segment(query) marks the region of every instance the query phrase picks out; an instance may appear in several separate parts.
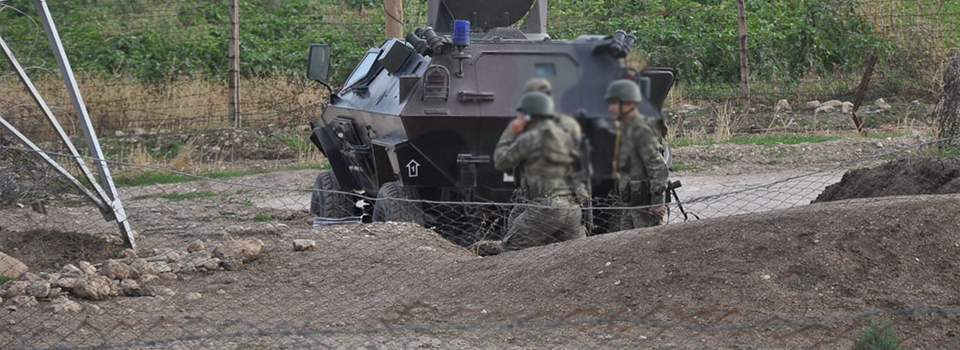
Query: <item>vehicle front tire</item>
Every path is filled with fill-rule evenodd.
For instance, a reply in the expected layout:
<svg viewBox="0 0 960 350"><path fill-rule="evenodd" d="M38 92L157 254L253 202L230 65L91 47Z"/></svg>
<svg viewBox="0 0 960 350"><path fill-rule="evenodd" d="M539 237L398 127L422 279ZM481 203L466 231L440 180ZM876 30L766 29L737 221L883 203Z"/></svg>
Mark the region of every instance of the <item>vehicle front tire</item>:
<svg viewBox="0 0 960 350"><path fill-rule="evenodd" d="M377 199L374 205L373 220L378 221L413 222L421 225L425 222L423 206L419 201L420 198L417 192L409 188L406 188L396 181L388 182L383 184L378 192Z"/></svg>
<svg viewBox="0 0 960 350"><path fill-rule="evenodd" d="M311 198L310 211L314 216L333 219L338 219L355 216L356 208L355 202L350 195L343 193L339 193L341 189L332 171L326 170L321 172L317 177Z"/></svg>

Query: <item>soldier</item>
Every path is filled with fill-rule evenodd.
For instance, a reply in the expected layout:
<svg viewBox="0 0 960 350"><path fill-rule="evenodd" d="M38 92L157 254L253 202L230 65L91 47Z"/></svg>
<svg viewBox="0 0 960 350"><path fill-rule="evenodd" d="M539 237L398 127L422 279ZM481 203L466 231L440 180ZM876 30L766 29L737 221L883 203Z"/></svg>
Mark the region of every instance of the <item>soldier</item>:
<svg viewBox="0 0 960 350"><path fill-rule="evenodd" d="M520 196L528 205L519 205L514 207L508 229L502 243L502 251L508 251L585 237L585 231L581 223L581 211L576 201L570 179L577 160L573 137L560 127L554 116L553 100L542 92L531 92L524 95L517 109L519 113L518 118L512 121L500 138L494 153L495 166L497 170L516 174Z"/></svg>
<svg viewBox="0 0 960 350"><path fill-rule="evenodd" d="M582 133L580 124L573 118L558 111L556 111L555 116L561 127L561 128L570 133L574 140L575 144L579 147L582 139ZM524 93L536 91L542 92L548 96L553 97L551 84L547 79L541 78L533 78L528 80L524 87Z"/></svg>
<svg viewBox="0 0 960 350"><path fill-rule="evenodd" d="M558 122L559 126L572 137L576 148L576 156L579 160L582 146L583 136L580 124L572 117L555 110L554 118ZM524 93L539 91L553 98L552 91L552 86L548 79L540 78L532 78L526 82L524 89ZM575 194L578 201L581 205L585 204L590 198L588 186L589 179L587 173L585 172L579 174L582 178L577 180L573 183ZM585 171L579 168L574 171Z"/></svg>
<svg viewBox="0 0 960 350"><path fill-rule="evenodd" d="M628 207L643 206L648 207L634 210L626 210L621 213L620 230L625 230L659 225L666 213L665 204L668 186L668 168L663 156L664 146L663 133L658 130L663 127L653 124L657 121L641 115L636 108L642 99L638 85L631 80L617 80L609 85L605 97L609 105L609 110L616 118L618 126L613 164L614 173L618 180L618 192L621 204Z"/></svg>

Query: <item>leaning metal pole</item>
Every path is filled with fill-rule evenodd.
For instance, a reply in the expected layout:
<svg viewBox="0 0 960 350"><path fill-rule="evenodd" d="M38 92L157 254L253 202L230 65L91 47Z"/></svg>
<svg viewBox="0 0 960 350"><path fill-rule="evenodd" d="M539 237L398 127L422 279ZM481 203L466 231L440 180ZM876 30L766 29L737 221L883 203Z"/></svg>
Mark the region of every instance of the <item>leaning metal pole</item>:
<svg viewBox="0 0 960 350"><path fill-rule="evenodd" d="M135 243L132 231L109 170L108 164L104 156L81 94L55 25L45 0L33 0L64 80L75 111L80 123L89 147L90 155L94 158L103 188L111 201L111 206L122 237L131 248L135 248Z"/></svg>
<svg viewBox="0 0 960 350"><path fill-rule="evenodd" d="M110 202L110 199L98 183L82 157L38 91L3 38L0 36L0 47L7 59L18 75L21 81L27 89L34 101L41 109L43 113L57 133L63 143L68 149L82 173L92 186L97 195L99 195L99 200L93 198L104 214L113 215L113 211L111 207L103 204Z"/></svg>

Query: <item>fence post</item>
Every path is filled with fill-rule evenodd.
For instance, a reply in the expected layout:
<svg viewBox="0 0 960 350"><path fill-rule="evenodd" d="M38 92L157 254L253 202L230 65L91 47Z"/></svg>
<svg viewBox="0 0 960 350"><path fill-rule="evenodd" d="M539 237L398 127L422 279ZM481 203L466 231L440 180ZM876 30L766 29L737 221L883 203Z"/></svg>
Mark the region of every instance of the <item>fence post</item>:
<svg viewBox="0 0 960 350"><path fill-rule="evenodd" d="M742 94L742 98L744 101L744 110L746 110L749 103L750 91L748 79L749 75L748 68L747 39L747 34L745 8L744 0L737 0L737 9L738 13L737 17L738 21L738 31L740 63L740 75Z"/></svg>
<svg viewBox="0 0 960 350"><path fill-rule="evenodd" d="M230 30L228 51L229 65L229 73L228 82L229 86L228 93L229 106L228 113L229 123L231 127L241 128L240 90L239 67L240 52L239 47L239 11L238 0L230 0L229 11Z"/></svg>
<svg viewBox="0 0 960 350"><path fill-rule="evenodd" d="M385 0L385 30L387 39L394 38L403 38L403 13L402 0Z"/></svg>

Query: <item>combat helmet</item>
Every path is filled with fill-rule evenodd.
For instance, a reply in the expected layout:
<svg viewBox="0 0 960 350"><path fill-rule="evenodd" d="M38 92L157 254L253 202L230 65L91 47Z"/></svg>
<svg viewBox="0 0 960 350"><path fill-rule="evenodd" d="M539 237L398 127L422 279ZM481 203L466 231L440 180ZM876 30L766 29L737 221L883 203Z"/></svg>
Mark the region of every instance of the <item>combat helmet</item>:
<svg viewBox="0 0 960 350"><path fill-rule="evenodd" d="M638 85L631 80L619 79L611 83L608 87L604 100L617 99L622 102L640 103L642 99L641 93Z"/></svg>
<svg viewBox="0 0 960 350"><path fill-rule="evenodd" d="M542 78L533 78L528 80L524 87L524 92L530 92L537 91L542 92L548 95L552 95L552 86L549 80Z"/></svg>
<svg viewBox="0 0 960 350"><path fill-rule="evenodd" d="M547 116L549 117L554 115L554 104L552 98L542 92L536 91L526 93L521 99L517 107L517 111L521 111L533 115Z"/></svg>

